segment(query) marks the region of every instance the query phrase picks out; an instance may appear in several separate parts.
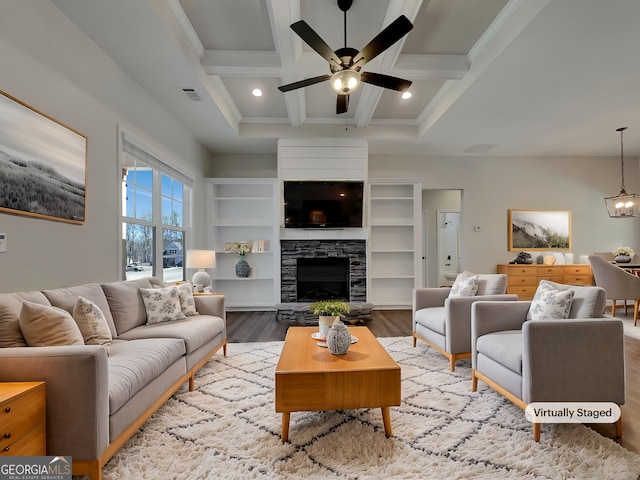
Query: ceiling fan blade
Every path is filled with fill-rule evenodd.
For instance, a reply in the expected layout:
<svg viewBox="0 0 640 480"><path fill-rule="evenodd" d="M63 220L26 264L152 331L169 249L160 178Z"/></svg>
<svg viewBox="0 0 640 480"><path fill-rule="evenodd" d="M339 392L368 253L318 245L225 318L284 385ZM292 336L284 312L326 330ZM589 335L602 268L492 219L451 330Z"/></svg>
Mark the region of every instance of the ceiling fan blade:
<svg viewBox="0 0 640 480"><path fill-rule="evenodd" d="M336 112L337 114L346 113L348 109L349 99L349 95L337 95L337 101Z"/></svg>
<svg viewBox="0 0 640 480"><path fill-rule="evenodd" d="M286 92L315 84L331 79L331 75L327 74L319 76L310 78L277 87L282 92Z"/></svg>
<svg viewBox="0 0 640 480"><path fill-rule="evenodd" d="M411 86L412 82L408 80L405 80L400 78L377 73L367 72L361 72L361 80L366 83L389 89L400 91L405 91Z"/></svg>
<svg viewBox="0 0 640 480"><path fill-rule="evenodd" d="M370 61L395 43L407 34L414 27L406 16L402 15L390 24L368 43L353 59L354 64L361 66Z"/></svg>
<svg viewBox="0 0 640 480"><path fill-rule="evenodd" d="M290 28L306 43L326 60L330 63L335 63L336 66L342 66L342 61L322 38L304 21L301 20L290 25Z"/></svg>

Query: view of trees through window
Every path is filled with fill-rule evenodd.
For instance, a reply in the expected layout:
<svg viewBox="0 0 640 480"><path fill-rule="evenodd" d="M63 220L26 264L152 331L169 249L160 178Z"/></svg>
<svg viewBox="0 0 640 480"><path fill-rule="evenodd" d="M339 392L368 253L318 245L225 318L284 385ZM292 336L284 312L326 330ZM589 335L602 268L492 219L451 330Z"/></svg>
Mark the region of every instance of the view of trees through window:
<svg viewBox="0 0 640 480"><path fill-rule="evenodd" d="M153 165L125 151L123 155L123 177L122 181L123 201L123 261L126 280L150 276L160 276L165 282L185 280L184 252L186 228L185 219L187 191L190 187ZM162 237L157 238L158 232Z"/></svg>

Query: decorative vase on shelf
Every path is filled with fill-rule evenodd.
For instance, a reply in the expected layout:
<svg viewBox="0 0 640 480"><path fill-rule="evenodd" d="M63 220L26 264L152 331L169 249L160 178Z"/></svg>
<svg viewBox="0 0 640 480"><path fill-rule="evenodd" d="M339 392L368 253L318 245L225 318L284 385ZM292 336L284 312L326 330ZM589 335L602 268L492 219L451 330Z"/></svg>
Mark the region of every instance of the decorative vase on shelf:
<svg viewBox="0 0 640 480"><path fill-rule="evenodd" d="M631 261L631 257L628 255L619 255L615 256L615 262L618 263L628 263Z"/></svg>
<svg viewBox="0 0 640 480"><path fill-rule="evenodd" d="M236 264L235 268L236 276L243 278L246 278L250 276L251 270L251 269L248 263L244 258L244 255L240 255L240 258Z"/></svg>
<svg viewBox="0 0 640 480"><path fill-rule="evenodd" d="M340 320L336 320L327 334L326 341L329 351L333 354L341 355L347 353L351 343L351 336L346 326Z"/></svg>

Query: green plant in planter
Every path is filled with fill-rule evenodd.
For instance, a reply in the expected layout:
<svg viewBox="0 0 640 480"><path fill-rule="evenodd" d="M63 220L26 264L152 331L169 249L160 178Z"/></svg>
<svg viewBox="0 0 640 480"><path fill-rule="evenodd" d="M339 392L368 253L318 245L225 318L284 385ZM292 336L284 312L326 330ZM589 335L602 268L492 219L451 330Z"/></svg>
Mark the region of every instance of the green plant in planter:
<svg viewBox="0 0 640 480"><path fill-rule="evenodd" d="M324 316L339 316L349 312L349 306L346 302L339 300L322 300L312 304L310 307L310 311L315 315Z"/></svg>

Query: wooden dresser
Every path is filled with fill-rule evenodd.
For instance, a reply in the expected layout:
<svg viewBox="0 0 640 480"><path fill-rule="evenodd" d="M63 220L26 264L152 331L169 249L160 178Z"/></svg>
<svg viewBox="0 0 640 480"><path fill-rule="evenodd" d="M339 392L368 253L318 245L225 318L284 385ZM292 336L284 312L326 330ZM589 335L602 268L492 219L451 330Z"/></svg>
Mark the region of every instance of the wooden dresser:
<svg viewBox="0 0 640 480"><path fill-rule="evenodd" d="M583 286L588 285L593 285L593 279L590 265L586 264L546 265L534 264L530 265L522 264L497 264L497 273L506 274L508 278L507 294L517 294L520 300L528 300L532 299L537 288L538 283L542 280L549 280L558 283Z"/></svg>
<svg viewBox="0 0 640 480"><path fill-rule="evenodd" d="M45 382L0 382L0 455L7 456L44 456L46 452L45 406Z"/></svg>

